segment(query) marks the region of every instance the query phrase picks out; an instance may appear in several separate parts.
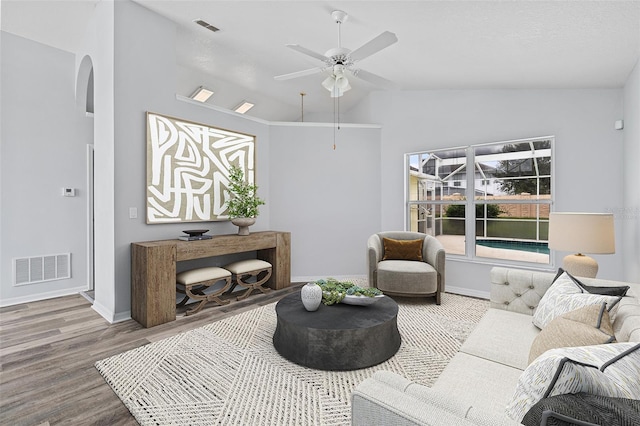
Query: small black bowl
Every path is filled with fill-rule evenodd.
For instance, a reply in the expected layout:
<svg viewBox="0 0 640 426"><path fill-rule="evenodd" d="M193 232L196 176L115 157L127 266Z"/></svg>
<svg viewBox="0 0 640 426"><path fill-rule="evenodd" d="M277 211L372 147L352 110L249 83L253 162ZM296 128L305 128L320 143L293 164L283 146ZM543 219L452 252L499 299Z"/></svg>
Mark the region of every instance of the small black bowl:
<svg viewBox="0 0 640 426"><path fill-rule="evenodd" d="M183 232L187 234L191 237L201 236L202 235L209 231L208 229L204 230L200 229L202 230L184 230Z"/></svg>

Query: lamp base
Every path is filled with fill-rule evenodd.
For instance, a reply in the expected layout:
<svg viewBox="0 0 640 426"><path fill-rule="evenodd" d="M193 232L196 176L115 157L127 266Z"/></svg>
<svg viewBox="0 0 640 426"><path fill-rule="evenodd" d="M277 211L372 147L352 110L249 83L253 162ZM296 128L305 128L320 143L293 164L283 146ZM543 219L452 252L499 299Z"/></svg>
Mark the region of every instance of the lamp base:
<svg viewBox="0 0 640 426"><path fill-rule="evenodd" d="M563 269L573 276L577 276L591 278L595 278L598 271L598 264L594 259L579 253L566 256L563 260Z"/></svg>

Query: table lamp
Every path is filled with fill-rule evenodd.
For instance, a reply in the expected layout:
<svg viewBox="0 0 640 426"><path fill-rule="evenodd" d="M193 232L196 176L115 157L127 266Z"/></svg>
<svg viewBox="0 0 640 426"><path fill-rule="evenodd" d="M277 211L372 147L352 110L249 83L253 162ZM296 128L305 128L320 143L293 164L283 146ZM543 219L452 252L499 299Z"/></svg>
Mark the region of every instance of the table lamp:
<svg viewBox="0 0 640 426"><path fill-rule="evenodd" d="M597 276L598 266L596 260L582 253L597 254L615 254L614 214L559 212L557 213L550 213L549 218L548 245L550 249L561 251L568 251L576 253L563 258L563 268L572 275L593 278Z"/></svg>

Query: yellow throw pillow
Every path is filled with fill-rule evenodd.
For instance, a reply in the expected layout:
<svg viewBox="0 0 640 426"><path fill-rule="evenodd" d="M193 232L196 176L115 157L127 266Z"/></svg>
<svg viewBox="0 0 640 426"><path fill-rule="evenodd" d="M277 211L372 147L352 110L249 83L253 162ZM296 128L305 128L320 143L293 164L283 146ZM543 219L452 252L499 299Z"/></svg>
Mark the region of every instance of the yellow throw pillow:
<svg viewBox="0 0 640 426"><path fill-rule="evenodd" d="M383 238L384 253L383 260L401 260L422 261L422 255L423 241L422 239L410 240L399 240L388 238Z"/></svg>
<svg viewBox="0 0 640 426"><path fill-rule="evenodd" d="M530 349L529 360L529 365L540 355L550 349L565 347L571 347L586 346L610 343L615 341L614 331L611 323L609 313L606 309L606 303L585 306L562 315L554 319L545 326L534 340Z"/></svg>

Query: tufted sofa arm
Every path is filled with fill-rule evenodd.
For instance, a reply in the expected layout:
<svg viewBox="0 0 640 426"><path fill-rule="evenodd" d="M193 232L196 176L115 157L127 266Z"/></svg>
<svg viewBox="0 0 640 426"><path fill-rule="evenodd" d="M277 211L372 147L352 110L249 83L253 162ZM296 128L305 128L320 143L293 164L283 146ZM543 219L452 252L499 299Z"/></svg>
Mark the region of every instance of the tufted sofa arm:
<svg viewBox="0 0 640 426"><path fill-rule="evenodd" d="M491 287L490 292L491 307L531 315L539 303L542 297L551 285L557 273L515 269L499 267L493 267L490 272ZM594 286L631 286L628 296L638 297L638 284L618 281L594 278L578 277L583 284Z"/></svg>
<svg viewBox="0 0 640 426"><path fill-rule="evenodd" d="M490 293L491 307L524 314L532 315L544 294L552 284L555 274L551 273L498 267L493 267L490 273L491 286Z"/></svg>

